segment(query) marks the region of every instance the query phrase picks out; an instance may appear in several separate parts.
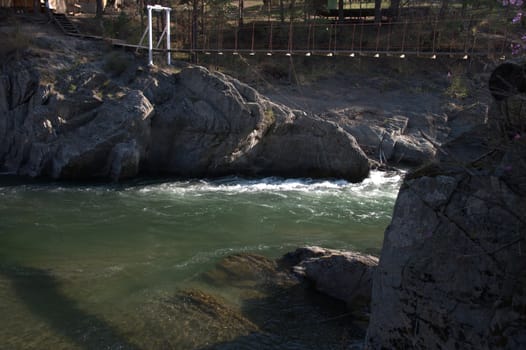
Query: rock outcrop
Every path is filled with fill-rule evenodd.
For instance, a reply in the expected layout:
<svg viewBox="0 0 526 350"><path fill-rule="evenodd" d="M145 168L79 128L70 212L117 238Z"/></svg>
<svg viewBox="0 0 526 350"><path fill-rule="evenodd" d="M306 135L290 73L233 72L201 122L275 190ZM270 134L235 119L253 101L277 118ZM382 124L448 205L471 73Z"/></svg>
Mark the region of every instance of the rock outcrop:
<svg viewBox="0 0 526 350"><path fill-rule="evenodd" d="M382 163L401 164L416 166L429 162L436 157L436 150L430 142L421 136L420 129L428 134L433 133L434 139L443 140L447 134L446 128L447 120L444 116L433 115L428 117L412 118L400 115L393 115L384 111L351 111L344 111L336 118L341 126L353 136L370 157Z"/></svg>
<svg viewBox="0 0 526 350"><path fill-rule="evenodd" d="M236 174L253 176L335 177L357 182L366 177L369 171L369 160L352 136L333 122L273 103L248 86L221 73L212 73L202 67L188 67L179 72L143 69L127 54L118 54L105 57L93 57L89 63L79 65L72 57L81 53L71 50L44 60L29 50L25 59L6 63L0 81L0 172L63 179L91 179L98 178L118 180L135 176L140 173L169 174L187 177L209 177Z"/></svg>
<svg viewBox="0 0 526 350"><path fill-rule="evenodd" d="M374 272L378 262L378 258L372 256L350 251L343 251L328 249L317 247L303 247L285 255L281 262L284 265L292 266L292 271L298 275L313 283L315 288L319 291L336 299L344 301L349 309L357 309L369 306L371 298L372 284Z"/></svg>
<svg viewBox="0 0 526 350"><path fill-rule="evenodd" d="M41 85L38 71L28 66L28 62L22 62L3 75L4 80L0 87L0 151L1 171L9 173L34 177L39 176L64 179L84 179L105 178L118 179L135 176L138 172L141 160L144 159L150 138L150 119L153 113L153 107L139 90L129 90L119 98L104 101L91 90L84 86L65 95L50 86Z"/></svg>
<svg viewBox="0 0 526 350"><path fill-rule="evenodd" d="M518 349L526 347L526 256L524 249L526 226L526 180L526 141L524 125L515 124L512 137L486 125L480 126L445 147L441 160L408 175L401 189L395 207L392 222L386 231L379 265L373 286L372 311L366 344L367 349ZM499 120L500 115L492 115Z"/></svg>
<svg viewBox="0 0 526 350"><path fill-rule="evenodd" d="M228 174L330 177L345 178L356 182L367 176L369 167L367 158L351 135L333 123L271 102L247 85L220 73L211 73L203 67L189 67L176 76L174 87L174 96L159 107L152 126L152 141L149 166L151 170L189 176L220 176Z"/></svg>

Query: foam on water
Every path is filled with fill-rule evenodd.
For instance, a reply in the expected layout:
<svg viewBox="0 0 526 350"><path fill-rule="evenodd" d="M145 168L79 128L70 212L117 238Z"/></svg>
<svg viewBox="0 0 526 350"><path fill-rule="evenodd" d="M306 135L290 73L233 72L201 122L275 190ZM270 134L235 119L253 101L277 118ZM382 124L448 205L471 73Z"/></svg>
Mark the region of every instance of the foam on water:
<svg viewBox="0 0 526 350"><path fill-rule="evenodd" d="M365 197L388 196L392 199L396 197L397 190L401 183L403 174L390 172L372 171L369 177L360 183L351 183L347 181L339 179L331 180L322 180L306 178L287 179L276 177L269 177L258 179L247 179L236 177L229 177L213 180L180 181L146 185L140 188L139 192L144 193L166 193L202 195L206 193L220 193L226 195L233 195L241 193L272 193L276 194L289 192L317 194L333 194L341 192L348 192L356 195Z"/></svg>

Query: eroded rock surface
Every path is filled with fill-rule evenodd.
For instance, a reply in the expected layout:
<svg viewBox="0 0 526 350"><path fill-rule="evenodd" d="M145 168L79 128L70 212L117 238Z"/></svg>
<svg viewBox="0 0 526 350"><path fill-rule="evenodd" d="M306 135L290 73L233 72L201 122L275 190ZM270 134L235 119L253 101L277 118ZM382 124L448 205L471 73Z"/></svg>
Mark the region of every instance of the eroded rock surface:
<svg viewBox="0 0 526 350"><path fill-rule="evenodd" d="M27 48L23 58L5 63L0 80L0 172L63 179L120 179L134 177L140 173L177 175L187 177L209 177L236 174L305 177L337 177L359 182L369 174L369 161L353 136L334 123L272 102L247 85L218 72L212 73L201 67L185 67L180 71L174 70L143 69L132 55L121 53L101 54L102 48L93 43L88 57L83 57L81 41L70 38L67 45L59 39L44 41L47 48Z"/></svg>
<svg viewBox="0 0 526 350"><path fill-rule="evenodd" d="M516 125L513 138L495 128L484 125L465 134L444 148L446 152L439 162L409 174L401 189L395 207L392 221L386 232L379 265L373 286L372 311L367 340L367 349L400 348L429 349L518 349L526 347L526 257L524 253L526 200L525 201L526 145L525 130Z"/></svg>
<svg viewBox="0 0 526 350"><path fill-rule="evenodd" d="M155 170L183 175L202 176L218 176L235 173L250 175L307 176L320 177L336 177L358 181L367 176L369 167L368 160L353 137L335 124L314 116L310 116L269 101L252 88L220 73L212 73L201 67L184 68L176 77L173 89L174 97L160 106L152 126L153 138L148 166Z"/></svg>
<svg viewBox="0 0 526 350"><path fill-rule="evenodd" d="M323 293L345 302L350 310L368 306L371 299L372 284L374 272L378 262L378 258L372 256L350 251L343 251L328 249L317 247L304 247L286 255L281 261L281 263L292 267L294 273L312 282L317 290Z"/></svg>

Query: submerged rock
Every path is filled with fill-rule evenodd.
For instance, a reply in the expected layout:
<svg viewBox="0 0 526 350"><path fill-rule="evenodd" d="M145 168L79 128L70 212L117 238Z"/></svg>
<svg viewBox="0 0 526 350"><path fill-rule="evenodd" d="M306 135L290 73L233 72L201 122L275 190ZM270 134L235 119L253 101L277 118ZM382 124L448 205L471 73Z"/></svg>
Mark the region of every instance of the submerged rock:
<svg viewBox="0 0 526 350"><path fill-rule="evenodd" d="M239 307L239 312L258 327L257 331L220 344L213 344L210 348L226 349L247 348L276 349L304 349L309 348L338 349L342 347L342 339L364 339L364 326L356 324L354 316L346 310L344 303L325 294L319 293L296 277L290 270L285 269L273 260L255 254L236 254L220 260L215 267L201 276L200 281L204 282L204 287L231 298L230 302L235 308Z"/></svg>
<svg viewBox="0 0 526 350"><path fill-rule="evenodd" d="M182 349L200 349L216 343L230 342L240 337L244 337L259 331L259 327L242 315L237 309L221 298L198 290L183 290L178 292L173 296L156 302L152 302L141 312L145 325L145 333L151 333L148 348L157 349L173 348ZM150 329L149 323L159 325L160 329Z"/></svg>
<svg viewBox="0 0 526 350"><path fill-rule="evenodd" d="M219 287L225 287L254 288L255 291L264 289L280 287L283 288L294 285L298 283L297 279L292 275L278 268L276 261L267 258L256 254L235 254L226 257L217 263L215 267L201 276L209 284Z"/></svg>
<svg viewBox="0 0 526 350"><path fill-rule="evenodd" d="M282 259L282 263L288 265L292 265L292 270L296 274L312 282L317 290L332 297L345 302L350 309L368 307L371 298L372 282L374 272L378 262L378 258L372 256L350 251L343 251L328 249L317 247L304 247L296 250L295 252L289 253Z"/></svg>

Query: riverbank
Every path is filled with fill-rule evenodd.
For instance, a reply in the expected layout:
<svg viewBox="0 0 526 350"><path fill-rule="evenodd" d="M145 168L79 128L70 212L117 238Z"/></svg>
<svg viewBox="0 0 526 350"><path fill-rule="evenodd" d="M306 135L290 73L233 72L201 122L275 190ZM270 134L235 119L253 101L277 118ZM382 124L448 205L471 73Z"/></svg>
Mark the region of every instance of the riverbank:
<svg viewBox="0 0 526 350"><path fill-rule="evenodd" d="M21 60L8 62L2 92L3 126L3 171L61 179L97 178L119 180L145 173L163 173L196 177L232 174L331 177L360 182L379 163L413 166L431 163L410 174L402 186L384 244L372 291L372 314L365 346L372 348L495 348L512 349L524 346L524 261L520 243L524 241L524 132L522 99L510 100L514 118L503 118L502 110L493 105L486 84L491 68L480 62L383 59L364 58L342 71L342 58L336 58L322 78L298 69L294 60L293 79L268 81L269 67L254 65L256 79L246 79L248 85L219 72L217 66L206 69L179 63L174 67L147 68L133 55L121 52L102 55L100 44L46 36L38 37ZM202 324L214 324L213 342L229 345L216 321L230 325L244 342L268 342L268 347L302 348L301 341L257 335L256 329L281 330L286 321L269 316L263 320L256 317L268 295L255 295L254 284L231 277L238 274L222 264L207 277L212 284L238 284L251 317L225 307L218 299L197 291L186 291L146 307L149 323L158 310L169 321L185 313L183 326L159 329L156 334L171 334L168 343L156 343L155 347L177 347L181 340L177 335L194 328L201 337L206 331ZM3 283L10 299L22 298L33 314L49 316L26 287L36 281L47 287L47 298L67 302L67 318L83 319L108 336L108 342L120 341L121 335L98 318L80 311L71 298L62 298L58 281L51 272L10 263L5 265ZM65 326L68 342L79 342L77 330L86 331L88 342L97 340L89 336L90 325L78 324L71 330L61 316L51 311L51 325L60 331ZM241 257L241 269L252 259L258 279L263 275L263 290L271 261ZM120 266L113 265L104 273L131 281L130 286L145 284L143 279L123 273ZM287 306L293 305L287 279L277 290ZM242 214L231 220L252 228L269 225L269 221L245 221ZM87 307L105 295L81 291ZM320 349L319 337L302 324L302 333ZM158 227L153 225L137 237L156 240ZM114 231L133 230L133 226L117 217ZM320 315L321 322L347 317L342 312ZM345 325L323 331L347 335ZM164 218L166 207L147 215ZM133 207L138 219L149 207ZM66 234L51 221L47 230ZM81 237L90 240L90 222ZM300 235L311 233L313 226L310 222ZM75 280L84 271L69 271ZM130 211L126 201L117 208ZM285 214L303 208L302 202ZM229 231L221 231L219 236L229 238ZM122 329L132 329L120 318ZM27 246L22 242L18 247L23 254ZM277 196L270 199L280 203L284 197ZM350 344L348 339L330 345ZM227 264L240 257L226 257ZM103 245L103 250L113 252L111 246ZM152 244L154 252L164 246ZM130 237L120 236L120 245ZM339 223L342 217L330 218Z"/></svg>
<svg viewBox="0 0 526 350"><path fill-rule="evenodd" d="M236 174L254 176L330 177L361 181L370 169L384 165L415 167L430 161L437 155L435 146L458 136L485 119L488 106L483 102L489 93L483 87L489 67L474 75L472 66L483 63L444 59L438 60L423 59L324 57L265 58L251 63L250 58L232 56L222 66L210 65L208 70L177 61L173 67L146 67L144 59L122 51L108 51L106 44L67 37L57 34L50 25L26 25L26 27L3 27L7 36L20 37L5 63L2 108L8 118L0 125L5 136L1 147L2 171L14 174L76 180L103 179L121 180L139 175L173 175L187 177L209 177ZM295 73L287 80L275 72L285 68ZM232 72L247 85L217 71ZM25 32L34 32L34 38L28 38Z"/></svg>

